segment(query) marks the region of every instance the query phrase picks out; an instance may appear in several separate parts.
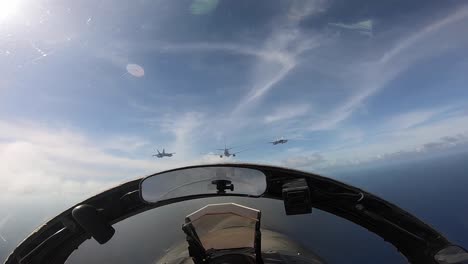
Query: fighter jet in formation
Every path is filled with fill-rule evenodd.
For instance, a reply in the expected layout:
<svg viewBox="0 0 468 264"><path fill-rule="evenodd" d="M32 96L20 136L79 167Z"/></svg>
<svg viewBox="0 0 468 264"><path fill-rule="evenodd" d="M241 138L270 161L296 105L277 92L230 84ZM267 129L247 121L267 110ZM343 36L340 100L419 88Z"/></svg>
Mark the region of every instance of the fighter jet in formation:
<svg viewBox="0 0 468 264"><path fill-rule="evenodd" d="M233 148L234 147L229 147L225 144L224 143L224 148L215 149L220 152L216 153L209 153L209 154L218 156L221 158L225 157L228 158L232 156L232 157L236 157L236 154L246 151L247 149L235 152L231 152ZM167 157L171 157L176 153L166 153L164 148L162 152L161 153L158 149L156 154L152 156L159 158ZM277 140L267 142L273 145L285 144L289 141L283 137L279 138L275 139Z"/></svg>
<svg viewBox="0 0 468 264"><path fill-rule="evenodd" d="M284 144L288 142L288 139L284 139L283 137L280 138L275 140L268 143L274 144L272 145Z"/></svg>
<svg viewBox="0 0 468 264"><path fill-rule="evenodd" d="M162 152L160 152L157 148L157 154L153 154L152 156L154 156L158 158L168 157L172 157L172 156L177 153L166 153L164 147Z"/></svg>
<svg viewBox="0 0 468 264"><path fill-rule="evenodd" d="M234 148L230 147L232 148L229 148L225 145L223 149L217 149L215 150L222 151L222 153L221 154L217 154L220 158L227 157L227 158L231 156L235 157L236 155L237 154L241 152L246 151L247 149L235 152L230 152L230 150Z"/></svg>

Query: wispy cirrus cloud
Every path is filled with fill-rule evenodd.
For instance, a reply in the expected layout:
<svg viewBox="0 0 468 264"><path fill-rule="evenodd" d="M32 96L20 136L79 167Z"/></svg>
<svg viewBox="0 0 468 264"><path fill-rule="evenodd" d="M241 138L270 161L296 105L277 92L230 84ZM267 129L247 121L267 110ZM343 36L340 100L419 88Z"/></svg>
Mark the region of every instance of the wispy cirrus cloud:
<svg viewBox="0 0 468 264"><path fill-rule="evenodd" d="M410 160L414 159L423 158L426 156L438 156L444 153L452 151L459 152L466 152L468 149L468 132L464 132L466 133L454 134L451 136L445 136L417 146L416 147L406 148L396 151L391 152L391 151L381 153L366 159L359 160L359 162L355 162L354 165L366 164L376 162L387 162L390 160ZM344 163L340 166L343 166L350 163Z"/></svg>
<svg viewBox="0 0 468 264"><path fill-rule="evenodd" d="M137 43L125 41L118 41L112 44L112 53L108 49L99 51L97 57L107 58L120 67L128 63L128 59L126 55L126 50L135 50L142 52L172 53L176 54L204 52L222 52L240 55L247 55L256 58L252 66L250 79L246 81L245 87L247 92L233 108L230 119L236 119L236 116L242 116L249 111L251 107L288 76L291 71L297 67L300 55L321 46L319 34L304 34L301 29L300 24L304 19L318 13L325 12L327 5L327 1L306 1L298 0L291 2L289 9L281 19L281 26L274 29L269 37L259 43L225 42L180 42L148 41L144 43Z"/></svg>
<svg viewBox="0 0 468 264"><path fill-rule="evenodd" d="M177 155L175 157L176 160L187 160L191 158L195 155L194 150L195 145L194 142L204 133L206 127L202 127L208 125L205 123L204 114L197 112L188 112L183 114L176 117L170 115L164 116L159 125L162 130L168 132L172 134L174 138L172 142L169 146L171 152L176 152Z"/></svg>
<svg viewBox="0 0 468 264"><path fill-rule="evenodd" d="M147 140L140 137L134 136L114 136L100 142L99 144L103 149L114 150L120 151L126 153L134 153L140 150L149 146L150 142Z"/></svg>
<svg viewBox="0 0 468 264"><path fill-rule="evenodd" d="M166 144L179 153L191 153L183 158L193 157L194 138L215 134L218 140L227 134L245 137L241 132L247 128L258 128L258 118L262 119L261 125L278 126L276 122L296 118L302 120L291 125L300 127L295 130L285 126L272 133L282 134L287 131L317 132L340 128L357 111L365 106L366 101L383 89L407 69L422 59L444 51L440 41L433 41L441 31L452 31L452 26L466 18L464 7L439 20L422 27L410 29L414 25L409 25L397 40L392 36L391 41L385 36L376 35L371 39L372 45L358 45L357 52L346 52L347 56L332 56L334 52L326 53L321 57L323 51L329 51L328 47L321 48L326 44L336 45L337 49L351 50L354 43L342 45L339 36L326 36L319 31L304 31L303 25L309 17L325 11L327 3L320 1L295 1L289 11L278 21L285 22L272 29L270 36L263 40L255 39L251 42L239 42L207 41L193 42L189 41L176 43L157 40L141 43L117 43L116 46L123 45L123 50L135 50L142 53L147 52L183 54L184 52L192 54L216 52L238 55L247 55L253 57L249 78L245 79L245 93L239 102L232 107L232 99L228 101L229 107L225 108L210 109L199 115L191 115L167 111L153 111L152 107L139 110L168 116L167 127L174 126L174 128L164 130L169 134L174 136L175 141ZM322 94L315 96L315 89L321 90L320 84L294 89L303 89L314 106L314 115L304 115L312 110L302 105L278 109L262 98L266 98L274 91L281 90L281 83L298 70L304 71L303 62L327 76L337 77L341 89L332 100L328 101L326 106L316 106L315 101L320 103ZM424 111L394 118L390 127L402 127L409 128L423 123L433 118L433 113ZM373 30L373 20L363 20L355 24L343 24L333 26L355 30ZM270 113L265 116L253 117L256 113L250 110L258 105ZM464 44L463 37L461 42L447 41L459 46ZM213 133L205 133L206 126L211 126ZM122 60L114 59L115 63L126 63L126 58ZM186 125L180 125L172 120L178 120ZM364 136L358 135L360 141Z"/></svg>
<svg viewBox="0 0 468 264"><path fill-rule="evenodd" d="M456 109L456 106L446 106L442 107L436 107L428 109L418 109L411 111L395 115L389 118L384 124L383 129L391 131L407 129L424 123L429 121L434 118L445 113L449 113Z"/></svg>
<svg viewBox="0 0 468 264"><path fill-rule="evenodd" d="M349 24L341 23L328 23L328 25L343 29L345 29L359 32L361 34L372 36L373 24L373 20L368 19L370 20L365 20L354 23Z"/></svg>
<svg viewBox="0 0 468 264"><path fill-rule="evenodd" d="M197 0L193 1L191 6L190 7L191 12L195 15L204 15L209 13L215 10L218 4L219 4L219 0Z"/></svg>
<svg viewBox="0 0 468 264"><path fill-rule="evenodd" d="M324 1L294 1L284 19L284 23L279 23L282 25L277 29L273 30L272 34L264 42L263 48L267 53L276 54L282 54L282 57L286 57L289 59L282 63L280 69L269 71L264 70L267 66L264 61L259 61L253 70L252 79L249 92L244 96L235 108L233 113L237 114L250 108L253 103L257 101L273 88L277 86L299 63L298 57L304 52L320 47L320 35L303 34L299 25L305 18L320 12L324 11L326 6Z"/></svg>
<svg viewBox="0 0 468 264"><path fill-rule="evenodd" d="M280 64L285 65L290 64L292 59L289 54L278 51L260 49L249 45L240 43L218 42L200 42L178 43L169 43L155 42L151 47L152 50L163 52L195 52L199 51L210 52L220 51L229 52L234 54L249 55L254 56L267 61L272 62L276 62Z"/></svg>
<svg viewBox="0 0 468 264"><path fill-rule="evenodd" d="M314 131L334 129L341 123L348 118L365 103L366 100L379 91L385 88L389 83L415 63L421 60L445 51L449 48L459 47L468 43L468 38L464 37L460 38L457 30L450 27L461 21L468 19L468 9L466 6L456 10L445 17L430 24L422 28L416 29L406 37L398 41L385 51L381 57L376 60L356 60L346 66L341 72L340 78L350 80L349 84L351 89L355 91L344 102L340 102L337 107L325 114L324 117L314 121L312 125L308 127L309 130ZM443 40L437 39L437 34L444 30L454 33L446 35L453 40ZM446 41L452 43L451 45L445 45ZM462 24L457 24L457 28L462 27ZM382 41L377 38L373 41ZM328 69L334 69L332 65Z"/></svg>
<svg viewBox="0 0 468 264"><path fill-rule="evenodd" d="M445 27L449 26L454 23L467 18L468 16L468 6L462 6L461 8L457 8L457 10L446 17L428 25L415 33L412 34L408 37L400 41L390 49L384 53L380 60L381 63L387 63L395 57L406 51L432 34Z"/></svg>
<svg viewBox="0 0 468 264"><path fill-rule="evenodd" d="M2 241L0 241L0 245L2 242L7 242L7 241L3 235L2 234L3 230L4 232L4 228L9 220L10 220L11 216L11 214L7 214L7 215L1 218L0 221L0 238Z"/></svg>
<svg viewBox="0 0 468 264"><path fill-rule="evenodd" d="M282 106L278 108L272 113L266 116L265 115L264 122L266 123L270 123L284 120L291 119L305 115L310 110L310 106L307 104L296 104L292 105L288 105Z"/></svg>
<svg viewBox="0 0 468 264"><path fill-rule="evenodd" d="M346 62L336 61L328 61L324 68L319 69L323 72L334 71L331 75L348 81L344 83L351 92L341 101L335 101L329 109L319 109L322 114L315 113L310 118L302 115L310 109L303 106L295 106L288 110L282 109L273 111L264 118L264 123L271 124L277 121L297 117L302 117L300 130L317 131L336 129L354 113L364 105L367 99L386 87L393 80L412 65L421 59L445 50L439 48L440 42L431 41L440 31L449 29L452 24L467 18L465 11L457 11L440 20L436 21L421 29L415 29L411 35L398 41L384 51L383 57L361 56L365 59L356 58ZM251 88L234 110L235 116L246 118L233 119L233 117L221 114L217 115L218 119L229 119L229 121L223 122L219 120L207 123L217 126L219 130L234 131L236 127L243 127L251 121L245 110L254 102L266 95L273 87L286 78L291 71L299 65L298 54L320 46L321 44L317 37L303 37L297 27L297 20L286 27L274 31L261 48L253 48L247 45L231 43L189 43L160 45L157 49L166 52L222 51L253 56L258 59L252 70L252 78L247 82ZM395 117L390 121L392 129L409 128L429 120L440 110L422 110ZM373 41L379 42L384 41L377 36ZM270 67L266 66L272 63L280 67ZM300 15L298 19L302 19L307 15ZM314 67L323 66L318 62ZM459 43L453 45L463 45L463 40ZM424 49L419 46L424 41ZM337 68L335 64L341 64Z"/></svg>
<svg viewBox="0 0 468 264"><path fill-rule="evenodd" d="M393 128L386 126L389 132L375 135L368 135L362 143L346 147L327 150L320 152L329 163L325 166L343 166L353 164L359 164L372 161L377 159L382 160L388 158L405 155L412 155L416 157L419 155L448 149L457 146L462 146L467 143L468 127L468 116L462 114L428 122L426 118L418 118L417 126L413 126L408 130L406 121L402 127L398 121ZM355 153L359 153L358 158ZM422 122L418 121L425 120Z"/></svg>
<svg viewBox="0 0 468 264"><path fill-rule="evenodd" d="M239 43L207 42L171 43L155 42L150 45L147 44L143 47L132 47L132 49L144 50L149 49L160 52L167 53L181 53L185 52L189 53L198 52L213 52L220 51L235 54L252 56L258 59L253 67L251 80L246 83L250 88L248 92L234 108L233 113L238 113L243 111L248 108L252 103L261 97L279 82L284 79L287 75L298 63L297 56L303 52L319 46L319 41L315 38L303 38L295 25L293 28L284 29L272 34L272 35L261 48L250 45ZM111 60L121 65L126 60L117 56L105 53L99 56L110 56ZM271 63L278 65L271 70L265 71Z"/></svg>

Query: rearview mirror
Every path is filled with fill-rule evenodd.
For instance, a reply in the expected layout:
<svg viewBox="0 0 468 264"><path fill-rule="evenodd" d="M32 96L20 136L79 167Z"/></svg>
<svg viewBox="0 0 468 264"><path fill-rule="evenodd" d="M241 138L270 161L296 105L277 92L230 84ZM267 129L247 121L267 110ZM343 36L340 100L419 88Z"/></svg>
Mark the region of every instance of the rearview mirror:
<svg viewBox="0 0 468 264"><path fill-rule="evenodd" d="M201 167L186 168L162 173L150 176L142 180L140 184L140 193L142 200L148 203L155 203L161 201L175 198L192 196L197 195L209 195L216 194L221 195L230 194L250 196L260 196L266 191L266 177L263 172L255 169L227 166L207 166Z"/></svg>

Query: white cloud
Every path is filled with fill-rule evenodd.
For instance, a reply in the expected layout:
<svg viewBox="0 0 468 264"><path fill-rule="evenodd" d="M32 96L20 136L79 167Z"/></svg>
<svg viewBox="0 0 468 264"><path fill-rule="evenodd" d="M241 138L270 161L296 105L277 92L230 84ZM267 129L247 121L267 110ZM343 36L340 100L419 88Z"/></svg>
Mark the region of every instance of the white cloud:
<svg viewBox="0 0 468 264"><path fill-rule="evenodd" d="M468 132L468 116L464 115L462 116L455 116L447 118L441 120L418 126L408 130L402 131L396 131L393 135L395 138L399 138L402 143L414 142L416 144L422 144L433 141L439 138L450 136L454 136L458 134L462 134ZM390 133L389 137L392 136ZM406 144L409 146L410 144Z"/></svg>
<svg viewBox="0 0 468 264"><path fill-rule="evenodd" d="M315 154L306 155L296 156L289 157L281 161L281 165L282 164L287 167L293 168L310 167L318 165L324 163L325 161L324 157L320 154L315 153Z"/></svg>
<svg viewBox="0 0 468 264"><path fill-rule="evenodd" d="M3 186L1 196L23 194L46 195L57 193L83 196L92 194L102 188L111 186L116 183L140 176L166 168L149 159L138 160L115 155L106 150L112 148L108 141L103 147L98 139L92 139L83 134L62 128L52 128L31 123L10 122L0 121L0 176L0 180ZM122 149L121 142L115 147ZM126 142L121 136L120 141Z"/></svg>
<svg viewBox="0 0 468 264"><path fill-rule="evenodd" d="M301 62L301 54L318 47L323 43L321 37L301 34L298 24L309 15L323 11L325 5L319 1L311 3L298 1L291 9L284 23L273 31L270 37L261 45L256 46L239 43L213 43L209 42L183 43L145 43L143 48L134 47L130 50L142 51L146 48L163 52L204 52L221 51L235 54L250 55L256 57L251 76L247 84L250 89L238 104L232 116L221 113L214 117L201 116L197 114L188 114L175 120L168 117L167 131L175 135L176 143L170 145L171 151L177 151L176 158L190 159L194 156L192 142L194 138L203 134L204 127L210 125L214 127L212 134L218 133L218 140L227 133L241 130L259 120L252 119L244 110L257 103L292 72ZM330 75L345 80L343 87L347 96L342 100L331 103L331 110L313 109L318 111L311 117L304 117L302 122L308 131L313 131L334 129L341 125L364 104L367 99L375 94L409 67L419 60L443 51L440 41L433 41L441 32L451 30L450 26L466 17L466 8L462 8L445 18L409 33L406 37L394 43L383 52L376 54L374 49L360 53L349 62L341 63L343 61L325 58L325 67L319 59L310 64ZM382 145L375 148L375 153L380 153L385 150L386 142L390 142L390 148L400 149L405 147L395 139L406 129L421 125L430 120L437 113L432 110L419 110L393 118L384 131L398 131L398 133L386 134ZM267 124L286 119L303 116L310 109L298 107L287 111L280 109L265 117L263 121ZM348 131L347 135L342 134L340 139L362 141L362 131ZM387 37L377 36L371 40L378 46L386 47L388 41ZM421 145L435 139L432 136L416 142ZM459 43L450 38L447 42L463 45L463 41ZM364 151L370 151L373 147L363 146ZM367 22L361 26L372 26ZM402 138L402 142L412 143Z"/></svg>
<svg viewBox="0 0 468 264"><path fill-rule="evenodd" d="M0 181L3 187L0 196L0 201L13 195L27 195L43 197L52 197L52 195L65 195L82 199L119 183L160 171L188 165L212 163L223 161L218 156L212 155L200 156L200 153L193 153L195 145L192 141L203 132L197 132L204 121L202 113L190 112L175 118L167 115L161 123L162 128L174 136L174 143L165 149L178 152L172 159L154 159L149 154L147 158L135 159L116 154L111 150L136 151L147 146L147 140L137 137L116 136L105 142L67 128L53 128L28 122L12 122L0 121Z"/></svg>
<svg viewBox="0 0 468 264"><path fill-rule="evenodd" d="M446 136L438 139L431 142L428 142L413 148L407 148L402 150L391 152L386 152L375 156L368 159L362 160L361 163L366 163L378 161L384 161L400 159L398 160L405 160L417 158L421 157L425 155L430 155L443 153L452 149L460 150L460 148L456 149L457 147L461 147L461 149L468 150L468 132L463 134L458 134L451 136Z"/></svg>
<svg viewBox="0 0 468 264"><path fill-rule="evenodd" d="M462 144L467 137L468 133L468 115L459 115L446 118L441 120L423 123L410 129L403 127L397 127L394 129L390 129L392 132L380 134L369 140L369 142L349 147L339 148L320 152L327 161L331 161L334 163L327 165L340 166L350 164L358 164L371 161L375 159L380 159L403 155L416 154L421 152L436 151L452 147L453 146Z"/></svg>
<svg viewBox="0 0 468 264"><path fill-rule="evenodd" d="M292 104L294 105L290 105L279 107L272 114L268 115L264 118L264 122L266 123L270 123L279 121L287 119L290 119L304 115L309 111L310 107L308 104Z"/></svg>
<svg viewBox="0 0 468 264"><path fill-rule="evenodd" d="M206 125L203 114L198 112L188 112L177 116L171 115L166 115L161 121L160 126L162 130L173 134L174 139L170 145L168 151L172 152L176 152L176 156L173 157L177 160L186 160L192 157L193 153L193 147L199 136L203 134L204 131L202 125Z"/></svg>
<svg viewBox="0 0 468 264"><path fill-rule="evenodd" d="M146 140L139 137L133 136L117 136L104 140L103 142L99 143L99 145L106 149L113 150L117 150L126 153L134 153L144 147L148 147L150 144L150 142Z"/></svg>
<svg viewBox="0 0 468 264"><path fill-rule="evenodd" d="M435 151L460 145L468 143L468 133L464 133L466 134L458 134L451 136L445 136L436 141L432 142L426 143L423 145L422 149L418 149L416 150L429 151Z"/></svg>
<svg viewBox="0 0 468 264"><path fill-rule="evenodd" d="M290 153L298 153L303 152L303 148L297 147L291 147L293 148L288 148L286 151Z"/></svg>
<svg viewBox="0 0 468 264"><path fill-rule="evenodd" d="M172 159L156 159L151 157L136 159L114 154L116 149L133 152L144 152L146 139L138 137L113 136L110 140L103 142L98 138L94 138L84 133L60 126L53 127L29 122L18 122L0 121L0 181L2 188L0 195L0 206L4 212L10 212L14 217L0 214L0 235L8 241L17 235L8 231L14 223L13 218L32 214L38 218L32 221L33 225L39 224L67 208L95 194L121 183L161 171L188 165L216 163L222 161L236 162L232 159L226 160L214 155L194 156L187 156L184 160ZM168 116L166 122L168 132L174 135L176 140L175 146L191 152L192 148L191 135L200 127L202 116L196 113L187 113L179 118L171 120ZM126 148L125 144L131 145Z"/></svg>
<svg viewBox="0 0 468 264"><path fill-rule="evenodd" d="M361 142L365 136L365 132L361 129L355 127L353 128L348 128L342 131L339 136L338 136L340 140L347 141L357 142Z"/></svg>

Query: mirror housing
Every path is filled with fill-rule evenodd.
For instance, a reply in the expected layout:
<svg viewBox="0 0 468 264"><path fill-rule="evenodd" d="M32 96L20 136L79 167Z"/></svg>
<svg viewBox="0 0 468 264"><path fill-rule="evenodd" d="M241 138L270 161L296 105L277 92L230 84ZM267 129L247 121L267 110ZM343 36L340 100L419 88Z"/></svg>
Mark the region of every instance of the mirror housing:
<svg viewBox="0 0 468 264"><path fill-rule="evenodd" d="M72 212L73 217L84 230L90 234L99 244L104 244L112 238L115 232L115 230L106 220L94 206L83 204L75 207Z"/></svg>
<svg viewBox="0 0 468 264"><path fill-rule="evenodd" d="M265 192L267 187L266 180L266 175L260 170L250 168L231 166L219 166L190 167L174 170L152 175L143 179L140 184L140 197L143 202L151 204L167 200L185 197L223 195L231 195L242 196L259 197Z"/></svg>
<svg viewBox="0 0 468 264"><path fill-rule="evenodd" d="M308 214L312 212L312 203L311 199L310 190L306 180L304 179L295 179L287 182L283 184L282 189L282 194L284 205L285 210L287 215Z"/></svg>

